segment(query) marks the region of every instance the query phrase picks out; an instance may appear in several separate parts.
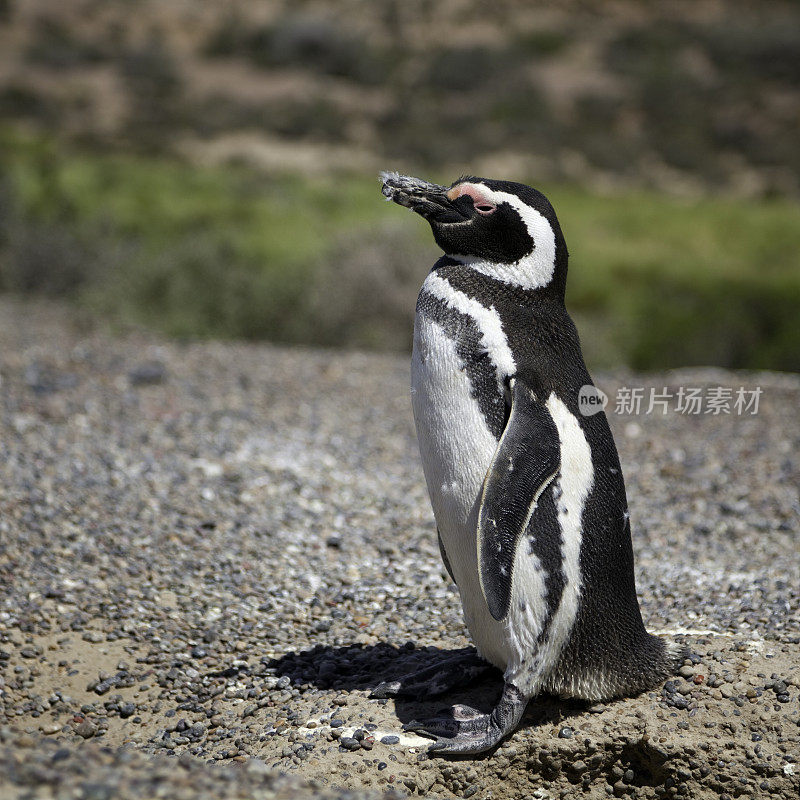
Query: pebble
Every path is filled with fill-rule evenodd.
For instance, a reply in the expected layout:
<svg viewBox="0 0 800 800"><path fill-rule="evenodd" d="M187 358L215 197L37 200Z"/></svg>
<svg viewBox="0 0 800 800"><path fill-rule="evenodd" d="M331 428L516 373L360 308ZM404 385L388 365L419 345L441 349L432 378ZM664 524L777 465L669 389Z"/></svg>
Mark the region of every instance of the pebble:
<svg viewBox="0 0 800 800"><path fill-rule="evenodd" d="M357 750L361 748L361 742L355 738L351 737L344 737L344 736L339 739L340 746L341 746L348 750Z"/></svg>
<svg viewBox="0 0 800 800"><path fill-rule="evenodd" d="M139 364L133 367L128 374L129 379L132 386L139 386L156 385L161 383L165 380L167 373L166 367L163 363L156 361L152 361Z"/></svg>
<svg viewBox="0 0 800 800"><path fill-rule="evenodd" d="M62 725L55 722L47 723L42 725L41 729L44 734L49 735L55 734L61 731Z"/></svg>
<svg viewBox="0 0 800 800"><path fill-rule="evenodd" d="M97 726L89 720L84 720L75 727L75 732L84 739L90 738L96 735L98 731Z"/></svg>

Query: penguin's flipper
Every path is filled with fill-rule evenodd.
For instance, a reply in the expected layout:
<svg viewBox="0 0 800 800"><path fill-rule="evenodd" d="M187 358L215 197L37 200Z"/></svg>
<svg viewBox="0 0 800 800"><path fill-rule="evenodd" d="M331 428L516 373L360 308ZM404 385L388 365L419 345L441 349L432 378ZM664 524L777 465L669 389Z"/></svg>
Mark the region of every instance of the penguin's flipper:
<svg viewBox="0 0 800 800"><path fill-rule="evenodd" d="M499 622L507 617L512 593L513 567L518 545L536 508L538 498L560 470L560 448L558 431L548 410L524 379L511 378L511 410L509 418L484 481L478 519L477 540L480 584L490 612Z"/></svg>

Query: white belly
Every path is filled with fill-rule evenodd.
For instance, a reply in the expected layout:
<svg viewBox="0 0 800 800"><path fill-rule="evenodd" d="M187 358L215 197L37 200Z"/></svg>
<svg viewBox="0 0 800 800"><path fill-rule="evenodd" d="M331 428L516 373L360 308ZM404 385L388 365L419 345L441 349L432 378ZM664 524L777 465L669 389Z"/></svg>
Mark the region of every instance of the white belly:
<svg viewBox="0 0 800 800"><path fill-rule="evenodd" d="M438 324L418 314L416 318L412 359L412 401L421 458L436 521L461 598L466 623L475 644L482 656L508 673L517 671L526 655L533 647L544 616L544 583L541 571L521 547L515 563L515 578L510 616L502 623L493 619L480 589L477 550L477 520L483 482L497 446L471 390L469 380L454 343Z"/></svg>

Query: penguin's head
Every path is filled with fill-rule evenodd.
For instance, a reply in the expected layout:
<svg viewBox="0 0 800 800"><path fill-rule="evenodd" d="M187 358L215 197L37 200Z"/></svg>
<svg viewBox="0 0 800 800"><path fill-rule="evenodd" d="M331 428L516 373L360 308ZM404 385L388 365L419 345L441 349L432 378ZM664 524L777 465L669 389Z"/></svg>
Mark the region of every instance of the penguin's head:
<svg viewBox="0 0 800 800"><path fill-rule="evenodd" d="M556 287L563 293L566 277L568 255L565 241L553 208L544 195L532 188L519 183L464 176L448 187L385 171L381 176L383 193L387 198L416 212L426 219L431 226L435 240L447 255L464 262L479 265L482 272L525 289L538 289L550 286Z"/></svg>

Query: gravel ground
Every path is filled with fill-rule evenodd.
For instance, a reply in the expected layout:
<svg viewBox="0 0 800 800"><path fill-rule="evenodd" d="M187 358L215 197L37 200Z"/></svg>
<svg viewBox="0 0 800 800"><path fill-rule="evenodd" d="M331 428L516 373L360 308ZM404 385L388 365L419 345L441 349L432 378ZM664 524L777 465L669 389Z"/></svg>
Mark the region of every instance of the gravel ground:
<svg viewBox="0 0 800 800"><path fill-rule="evenodd" d="M758 415L610 415L627 479L642 610L649 628L684 640L693 653L673 682L637 698L594 707L548 699L532 703L522 729L491 755L473 760L428 759L422 739L401 733L402 723L443 705L368 700L370 686L468 646L455 590L445 578L416 449L407 388L407 362L404 358L236 344L173 344L134 332L113 337L53 306L1 301L0 309L0 797L80 798L141 797L353 797L422 795L441 798L594 797L796 797L800 781L800 651L798 523L800 377L697 371L649 376L599 375L598 383L611 395L620 386L762 386ZM500 689L496 676L452 699L488 708Z"/></svg>

